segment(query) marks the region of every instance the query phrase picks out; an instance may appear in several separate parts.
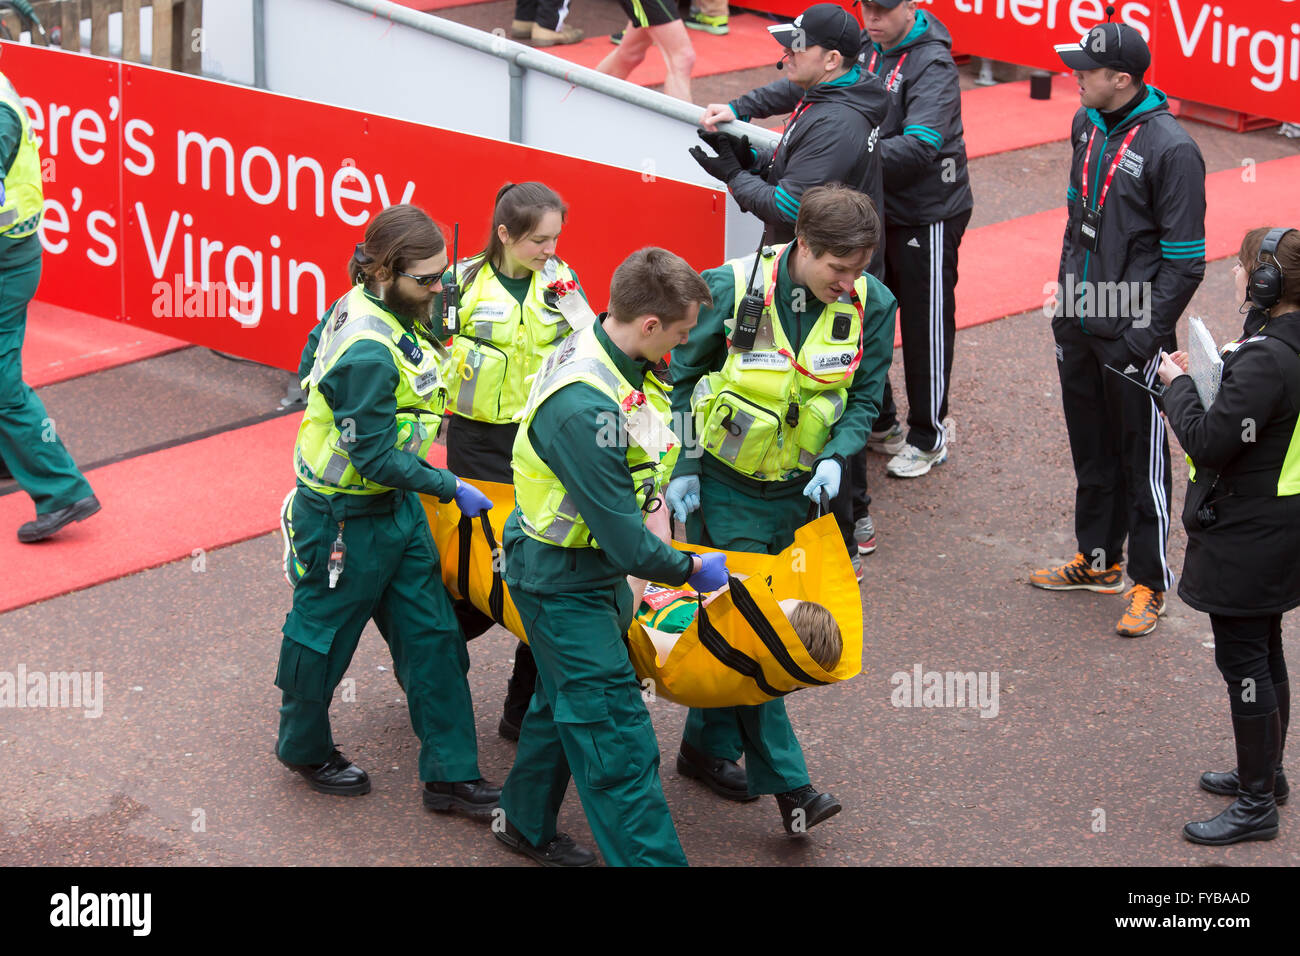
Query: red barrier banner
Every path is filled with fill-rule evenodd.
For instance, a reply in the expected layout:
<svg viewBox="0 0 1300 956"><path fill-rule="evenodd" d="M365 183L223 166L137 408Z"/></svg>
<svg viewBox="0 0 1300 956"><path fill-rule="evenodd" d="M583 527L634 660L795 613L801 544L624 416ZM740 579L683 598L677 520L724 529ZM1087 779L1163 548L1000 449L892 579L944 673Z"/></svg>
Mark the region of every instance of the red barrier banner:
<svg viewBox="0 0 1300 956"><path fill-rule="evenodd" d="M37 298L287 369L296 369L304 338L328 304L347 290L346 263L370 218L388 205L410 202L427 210L450 236L452 222L460 222L462 258L483 248L496 192L505 181L541 180L556 189L570 206L558 253L575 268L597 312L604 308L611 272L626 255L647 244L668 247L702 270L724 259L725 195L718 191L531 148L127 63L4 42L1 69L22 95L39 141L45 175L44 271Z"/></svg>
<svg viewBox="0 0 1300 956"><path fill-rule="evenodd" d="M1154 62L1146 78L1169 95L1240 112L1300 123L1300 0L1137 0L1110 0L1116 11L1114 20L1134 27L1151 46ZM958 52L1056 72L1067 72L1053 46L1078 41L1089 29L1106 20L1106 0L922 0L921 7L934 13L949 29ZM812 4L810 0L748 0L743 6L792 18ZM858 3L840 3L857 16Z"/></svg>
<svg viewBox="0 0 1300 956"><path fill-rule="evenodd" d="M1145 38L1152 49L1152 65L1146 79L1171 96L1281 120L1300 122L1300 3L1295 0L1251 0L1229 4L1218 0L1114 0L1115 21L1129 24ZM1103 0L930 0L927 6L946 24L961 52L1057 72L1066 71L1053 46L1078 41L1088 30L1107 19Z"/></svg>

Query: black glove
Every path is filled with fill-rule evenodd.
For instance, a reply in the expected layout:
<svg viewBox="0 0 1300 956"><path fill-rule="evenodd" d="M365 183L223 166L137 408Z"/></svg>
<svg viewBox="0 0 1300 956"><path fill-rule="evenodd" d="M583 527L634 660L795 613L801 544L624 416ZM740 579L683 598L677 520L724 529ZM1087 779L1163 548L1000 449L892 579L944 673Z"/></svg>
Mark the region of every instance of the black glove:
<svg viewBox="0 0 1300 956"><path fill-rule="evenodd" d="M743 171L737 159L730 149L722 149L717 157L708 156L699 146L690 147L689 152L708 174L728 184Z"/></svg>
<svg viewBox="0 0 1300 956"><path fill-rule="evenodd" d="M742 170L749 170L753 168L756 162L755 153L747 136L739 137L721 132L710 132L703 130L698 130L699 138L712 148L720 157L725 151L730 150L735 157Z"/></svg>

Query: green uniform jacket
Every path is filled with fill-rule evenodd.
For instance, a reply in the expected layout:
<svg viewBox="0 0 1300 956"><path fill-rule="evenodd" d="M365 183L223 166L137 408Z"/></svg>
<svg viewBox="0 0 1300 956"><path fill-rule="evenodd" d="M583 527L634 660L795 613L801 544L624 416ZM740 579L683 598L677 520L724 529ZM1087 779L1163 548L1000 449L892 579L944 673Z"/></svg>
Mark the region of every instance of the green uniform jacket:
<svg viewBox="0 0 1300 956"><path fill-rule="evenodd" d="M863 305L863 356L849 387L844 414L832 429L819 461L833 457L845 468L846 460L864 447L879 410L892 353L897 303L894 294L879 280L867 274L868 296ZM690 421L690 397L697 381L708 372L722 370L727 354L725 323L735 314L735 275L729 264L702 272L713 298L713 305L703 308L686 344L672 350L672 404L675 422ZM780 323L796 354L806 340L823 305L807 287L794 283L787 270L787 260L794 247L792 242L781 256L777 271L777 285L773 300ZM687 446L674 469L674 477L704 473L728 484L755 484L707 454L689 454L700 449ZM809 307L803 312L795 312L790 304L798 287ZM768 488L805 483L811 475L784 482L762 482Z"/></svg>
<svg viewBox="0 0 1300 956"><path fill-rule="evenodd" d="M670 584L684 584L692 565L690 558L667 545L646 530L623 448L596 439L623 416L617 404L594 388L577 381L560 389L543 403L534 415L528 435L534 449L563 485L600 548L564 548L538 541L522 532L517 508L506 522L503 539L506 550L505 580L510 587L541 593L583 591L624 582L627 575ZM594 334L627 382L639 388L654 363L628 357L597 323Z"/></svg>
<svg viewBox="0 0 1300 956"><path fill-rule="evenodd" d="M456 480L451 472L434 466L416 454L397 448L396 396L399 374L389 350L377 342L365 340L352 344L319 383L320 391L328 402L341 431L349 418L355 426L355 441L348 446L349 457L356 470L367 479L392 488L433 495L444 501L450 500L456 491ZM323 325L330 314L329 310L310 334L300 360L299 380L310 375ZM352 500L350 512L364 511L364 502ZM381 311L384 305L367 291L366 297ZM388 497L347 495L348 499ZM410 331L411 325L398 318L399 323Z"/></svg>

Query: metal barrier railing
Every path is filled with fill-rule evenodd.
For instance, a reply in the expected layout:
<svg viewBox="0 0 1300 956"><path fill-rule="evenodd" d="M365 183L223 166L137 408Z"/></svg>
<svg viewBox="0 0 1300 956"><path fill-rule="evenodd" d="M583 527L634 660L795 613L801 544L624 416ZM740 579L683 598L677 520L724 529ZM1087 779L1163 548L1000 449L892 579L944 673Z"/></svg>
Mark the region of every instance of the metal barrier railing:
<svg viewBox="0 0 1300 956"><path fill-rule="evenodd" d="M413 10L385 0L330 0L335 2L450 41L500 59L508 65L510 80L509 135L512 142L521 142L524 110L524 72L531 70L557 78L587 90L625 102L696 127L705 110L698 106L535 50L502 35L491 34L451 21ZM720 124L719 128L737 135L748 135L752 143L772 148L778 141L778 135L769 130L746 123Z"/></svg>

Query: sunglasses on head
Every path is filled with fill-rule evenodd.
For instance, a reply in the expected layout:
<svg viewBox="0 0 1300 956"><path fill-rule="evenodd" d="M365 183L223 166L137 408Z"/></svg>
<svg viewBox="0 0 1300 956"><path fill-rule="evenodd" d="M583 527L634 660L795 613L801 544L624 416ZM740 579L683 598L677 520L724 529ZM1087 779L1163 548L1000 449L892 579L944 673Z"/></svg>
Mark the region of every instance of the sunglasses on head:
<svg viewBox="0 0 1300 956"><path fill-rule="evenodd" d="M442 273L437 273L422 275L416 275L398 270L394 270L397 275L407 277L413 279L417 284L423 288L428 288L440 281L442 277Z"/></svg>

